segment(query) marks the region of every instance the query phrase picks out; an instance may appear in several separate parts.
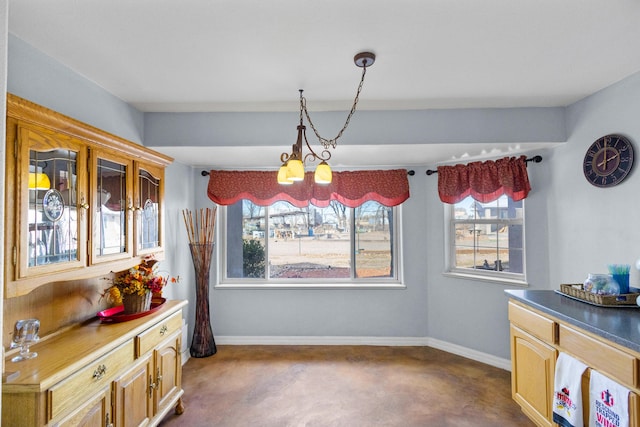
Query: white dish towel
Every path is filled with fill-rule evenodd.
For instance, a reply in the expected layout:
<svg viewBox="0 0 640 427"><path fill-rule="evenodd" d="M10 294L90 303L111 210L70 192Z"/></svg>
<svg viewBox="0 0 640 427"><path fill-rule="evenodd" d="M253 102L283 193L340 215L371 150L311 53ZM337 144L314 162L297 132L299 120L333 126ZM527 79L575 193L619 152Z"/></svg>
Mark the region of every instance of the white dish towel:
<svg viewBox="0 0 640 427"><path fill-rule="evenodd" d="M553 414L553 421L563 427L581 427L584 425L583 421L582 384L582 376L587 367L586 365L565 353L560 354L556 362L554 383Z"/></svg>
<svg viewBox="0 0 640 427"><path fill-rule="evenodd" d="M629 396L629 390L614 381L594 370L591 370L590 377L590 418L589 427L629 427L629 410L628 406Z"/></svg>

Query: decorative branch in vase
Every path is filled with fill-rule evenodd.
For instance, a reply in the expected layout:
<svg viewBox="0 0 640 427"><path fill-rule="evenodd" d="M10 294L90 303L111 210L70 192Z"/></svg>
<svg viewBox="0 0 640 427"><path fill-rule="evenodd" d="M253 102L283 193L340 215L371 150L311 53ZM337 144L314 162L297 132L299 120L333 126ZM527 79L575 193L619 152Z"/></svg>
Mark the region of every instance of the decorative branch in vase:
<svg viewBox="0 0 640 427"><path fill-rule="evenodd" d="M209 290L209 283L210 269L214 244L217 207L195 210L195 215L189 210L182 210L183 216L189 239L189 245L194 266L196 282L196 308L194 329L190 353L192 357L205 357L213 355L217 351L210 321Z"/></svg>

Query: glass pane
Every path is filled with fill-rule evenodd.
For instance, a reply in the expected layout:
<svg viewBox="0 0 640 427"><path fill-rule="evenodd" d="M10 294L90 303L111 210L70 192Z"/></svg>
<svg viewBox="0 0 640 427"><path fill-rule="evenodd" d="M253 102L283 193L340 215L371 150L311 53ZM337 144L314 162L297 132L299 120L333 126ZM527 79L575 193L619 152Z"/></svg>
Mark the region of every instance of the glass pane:
<svg viewBox="0 0 640 427"><path fill-rule="evenodd" d="M480 218L485 219L512 219L522 216L522 201L516 202L512 201L506 196L502 196L495 201L486 203L481 203L469 197L456 204L456 218L457 220L458 209L462 210L466 210L468 216L465 218L472 218L476 219Z"/></svg>
<svg viewBox="0 0 640 427"><path fill-rule="evenodd" d="M61 149L42 152L30 150L29 179L28 232L28 263L29 267L48 264L74 261L78 260L77 242L78 236L78 217L76 207L77 188L76 183L77 152Z"/></svg>
<svg viewBox="0 0 640 427"><path fill-rule="evenodd" d="M159 235L159 195L160 181L152 176L149 172L140 169L138 179L138 188L139 200L137 200L137 206L141 209L137 218L137 234L138 250L156 248L160 246Z"/></svg>
<svg viewBox="0 0 640 427"><path fill-rule="evenodd" d="M264 214L266 208L258 206L247 200L243 200L227 207L227 234L226 238L227 250L227 278L266 278L266 257L265 240L266 230Z"/></svg>
<svg viewBox="0 0 640 427"><path fill-rule="evenodd" d="M475 256L474 249L476 242L476 236L474 232L475 228L475 224L455 224L455 265L459 268L473 268L475 264ZM456 207L456 215L460 211ZM466 218L466 210L464 210L464 218Z"/></svg>
<svg viewBox="0 0 640 427"><path fill-rule="evenodd" d="M523 254L524 250L523 228L522 224L508 225L502 224L500 220L509 219L523 219L523 201L515 202L504 195L494 202L486 203L477 202L470 197L455 205L454 210L454 220L479 219L477 223L466 224L454 223L455 229L455 267L460 268L469 268L520 273L524 272ZM495 223L487 223L483 220L495 220Z"/></svg>
<svg viewBox="0 0 640 427"><path fill-rule="evenodd" d="M357 278L372 277L390 277L394 276L392 250L393 234L393 209L382 205L377 202L367 202L355 210L355 273Z"/></svg>
<svg viewBox="0 0 640 427"><path fill-rule="evenodd" d="M351 210L333 200L328 208L320 208L313 206L298 208L286 202L278 202L269 207L269 278L351 278L351 236L350 232Z"/></svg>
<svg viewBox="0 0 640 427"><path fill-rule="evenodd" d="M495 239L495 234L489 236L480 234L478 237L478 244L475 251L475 261L474 267L480 269L502 271L501 264L501 260L499 260Z"/></svg>
<svg viewBox="0 0 640 427"><path fill-rule="evenodd" d="M524 273L524 250L523 229L523 225L510 225L508 231L508 247L504 251L501 247L501 256L505 261L503 263L504 271L507 271L515 273Z"/></svg>
<svg viewBox="0 0 640 427"><path fill-rule="evenodd" d="M96 250L98 256L111 254L126 253L126 204L127 200L126 185L126 166L104 159L98 159L97 170L97 186L98 202L95 207L94 234L97 238Z"/></svg>

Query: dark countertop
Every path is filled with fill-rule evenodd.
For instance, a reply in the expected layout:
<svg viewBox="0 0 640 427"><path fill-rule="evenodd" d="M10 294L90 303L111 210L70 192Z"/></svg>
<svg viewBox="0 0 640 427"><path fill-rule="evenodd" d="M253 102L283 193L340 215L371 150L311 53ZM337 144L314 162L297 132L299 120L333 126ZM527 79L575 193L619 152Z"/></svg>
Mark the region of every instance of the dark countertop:
<svg viewBox="0 0 640 427"><path fill-rule="evenodd" d="M572 299L551 290L505 290L506 294L510 297L540 311L630 349L640 353L640 307L636 306L628 307L600 307Z"/></svg>

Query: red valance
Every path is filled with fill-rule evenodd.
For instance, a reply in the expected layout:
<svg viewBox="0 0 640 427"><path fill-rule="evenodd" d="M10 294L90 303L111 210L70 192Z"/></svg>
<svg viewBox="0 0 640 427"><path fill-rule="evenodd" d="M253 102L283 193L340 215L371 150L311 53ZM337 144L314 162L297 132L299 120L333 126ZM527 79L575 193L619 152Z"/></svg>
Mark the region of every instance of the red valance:
<svg viewBox="0 0 640 427"><path fill-rule="evenodd" d="M438 190L440 198L443 202L451 204L458 202L471 195L475 200L485 203L496 200L505 193L515 201L525 199L531 189L526 168L526 157L522 156L518 158L513 157L500 159L495 161L473 162L466 165L460 164L452 166L438 166Z"/></svg>
<svg viewBox="0 0 640 427"><path fill-rule="evenodd" d="M397 206L409 198L409 187L406 169L396 169L394 170L376 170L333 172L332 184L314 184L314 172L306 172L304 180L290 185L277 184L277 171L229 171L211 170L207 192L210 199L220 205L231 205L243 199L247 199L260 206L268 206L277 201L286 201L297 207L305 207L310 203L319 207L327 207L332 199L348 207L357 207L367 201L376 201L386 206Z"/></svg>

